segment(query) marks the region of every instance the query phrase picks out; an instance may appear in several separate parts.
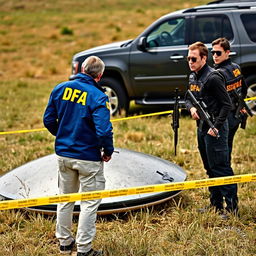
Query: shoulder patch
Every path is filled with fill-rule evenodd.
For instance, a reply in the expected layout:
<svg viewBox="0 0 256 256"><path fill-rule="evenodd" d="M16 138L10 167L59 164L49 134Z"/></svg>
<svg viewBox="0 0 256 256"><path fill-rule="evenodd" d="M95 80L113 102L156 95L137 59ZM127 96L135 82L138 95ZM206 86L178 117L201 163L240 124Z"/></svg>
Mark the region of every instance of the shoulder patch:
<svg viewBox="0 0 256 256"><path fill-rule="evenodd" d="M192 73L189 75L189 79L195 79L195 75L196 74Z"/></svg>
<svg viewBox="0 0 256 256"><path fill-rule="evenodd" d="M106 102L106 106L109 111L110 109L110 104L107 100Z"/></svg>
<svg viewBox="0 0 256 256"><path fill-rule="evenodd" d="M237 76L241 75L241 73L239 69L238 68L234 70L233 69L233 73L235 77L239 77Z"/></svg>

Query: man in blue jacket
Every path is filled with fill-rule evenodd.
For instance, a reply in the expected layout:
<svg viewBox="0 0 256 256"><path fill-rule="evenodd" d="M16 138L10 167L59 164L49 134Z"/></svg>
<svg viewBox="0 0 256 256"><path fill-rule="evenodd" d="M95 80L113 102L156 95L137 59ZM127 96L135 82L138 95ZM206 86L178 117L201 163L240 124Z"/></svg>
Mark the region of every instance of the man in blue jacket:
<svg viewBox="0 0 256 256"><path fill-rule="evenodd" d="M56 137L55 144L55 151L57 155L58 165L58 174L59 194L74 193L79 191L84 192L88 191L101 190L105 189L105 180L103 172L103 161L108 162L111 158L113 151L113 140L112 125L110 121L110 114L109 101L103 90L97 83L101 79L105 66L102 60L95 56L89 56L82 64L81 73L77 74L73 80L61 83L54 88L50 96L49 102L44 114L44 126ZM92 241L96 233L96 213L101 200L92 200L88 201L81 201L80 207L81 207L76 238L74 239L71 232L72 218L74 202L68 203L59 203L57 209L57 215L56 236L60 243L60 253L71 253L76 241L77 247L77 256L83 256L88 255L93 256L102 255L101 251L96 251L92 249Z"/></svg>

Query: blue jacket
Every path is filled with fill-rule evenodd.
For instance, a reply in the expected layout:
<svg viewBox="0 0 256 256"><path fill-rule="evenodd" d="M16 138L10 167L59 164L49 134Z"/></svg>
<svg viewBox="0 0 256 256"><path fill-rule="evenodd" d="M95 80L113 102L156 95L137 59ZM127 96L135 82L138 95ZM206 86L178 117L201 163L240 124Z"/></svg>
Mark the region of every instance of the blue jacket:
<svg viewBox="0 0 256 256"><path fill-rule="evenodd" d="M43 119L45 127L56 137L55 144L55 150L57 155L84 160L97 161L101 161L101 150L103 150L106 155L110 157L113 152L113 140L112 125L110 121L109 101L107 96L94 80L88 75L80 73L75 76L74 80L61 83L54 88L51 94Z"/></svg>

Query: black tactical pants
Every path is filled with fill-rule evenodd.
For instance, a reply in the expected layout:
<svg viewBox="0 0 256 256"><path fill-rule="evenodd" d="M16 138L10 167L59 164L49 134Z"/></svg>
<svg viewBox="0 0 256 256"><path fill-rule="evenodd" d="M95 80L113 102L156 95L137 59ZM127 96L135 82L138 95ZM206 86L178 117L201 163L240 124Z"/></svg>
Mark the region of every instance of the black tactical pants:
<svg viewBox="0 0 256 256"><path fill-rule="evenodd" d="M214 137L207 134L208 129L198 129L198 146L204 166L207 172L209 178L221 177L234 175L233 171L230 165L229 153L228 144L228 121L226 120L222 127L219 131L220 138L218 139ZM225 199L227 211L237 213L237 206L238 202L237 193L237 184L231 184L229 185L216 186L214 187L209 187L210 195L210 199L211 205L215 207L217 211L218 210L223 210L223 199Z"/></svg>
<svg viewBox="0 0 256 256"><path fill-rule="evenodd" d="M231 157L233 145L233 142L235 134L239 127L240 121L241 120L235 117L235 113L233 110L228 116L228 123L229 129L228 140L229 154L229 158L231 162Z"/></svg>

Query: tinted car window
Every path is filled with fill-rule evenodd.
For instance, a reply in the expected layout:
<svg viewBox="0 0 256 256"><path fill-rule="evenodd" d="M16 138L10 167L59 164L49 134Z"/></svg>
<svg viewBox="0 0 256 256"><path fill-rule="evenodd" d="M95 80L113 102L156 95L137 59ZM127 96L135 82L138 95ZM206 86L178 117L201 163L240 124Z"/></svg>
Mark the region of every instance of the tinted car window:
<svg viewBox="0 0 256 256"><path fill-rule="evenodd" d="M249 37L253 42L256 42L256 26L255 28L256 22L256 14L242 14L241 17L242 22Z"/></svg>
<svg viewBox="0 0 256 256"><path fill-rule="evenodd" d="M147 39L147 43L149 48L154 47L175 46L179 45L183 45L185 42L185 19L183 18L178 18L176 19L172 19L161 24L157 27L148 35Z"/></svg>
<svg viewBox="0 0 256 256"><path fill-rule="evenodd" d="M233 33L229 18L223 15L221 16L200 16L195 18L195 36L194 41L201 41L204 43L210 43L217 38L222 37L226 37L230 41L233 37Z"/></svg>

